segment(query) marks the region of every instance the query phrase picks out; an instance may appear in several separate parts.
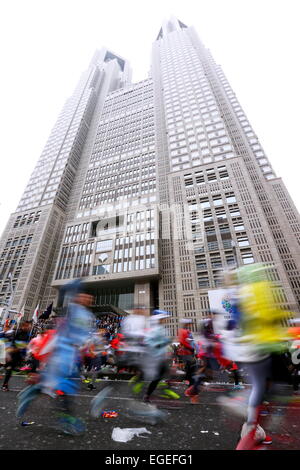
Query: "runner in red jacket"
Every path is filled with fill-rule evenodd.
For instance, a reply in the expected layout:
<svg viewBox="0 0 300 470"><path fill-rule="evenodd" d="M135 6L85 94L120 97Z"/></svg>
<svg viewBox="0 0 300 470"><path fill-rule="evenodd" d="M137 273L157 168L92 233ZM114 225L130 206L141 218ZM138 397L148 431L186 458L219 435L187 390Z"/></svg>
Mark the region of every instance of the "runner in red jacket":
<svg viewBox="0 0 300 470"><path fill-rule="evenodd" d="M184 318L179 321L182 325L178 332L178 340L180 344L178 351L178 355L185 365L186 379L189 383L189 387L186 391L188 394L188 390L194 385L194 377L196 370L195 347L194 339L190 330L192 323L191 319ZM190 394L186 396L191 396Z"/></svg>

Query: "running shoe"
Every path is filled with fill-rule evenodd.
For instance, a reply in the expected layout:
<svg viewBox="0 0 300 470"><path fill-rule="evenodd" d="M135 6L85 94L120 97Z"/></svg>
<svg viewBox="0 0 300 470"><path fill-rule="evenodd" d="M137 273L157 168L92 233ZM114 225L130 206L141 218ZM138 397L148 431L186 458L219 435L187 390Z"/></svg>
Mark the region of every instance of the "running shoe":
<svg viewBox="0 0 300 470"><path fill-rule="evenodd" d="M262 442L260 443L264 445L269 445L273 443L271 442L273 442L271 437L267 435L266 436Z"/></svg>
<svg viewBox="0 0 300 470"><path fill-rule="evenodd" d="M159 409L155 406L146 402L134 402L130 403L128 416L130 417L151 425L155 425L160 422L166 420L167 414Z"/></svg>
<svg viewBox="0 0 300 470"><path fill-rule="evenodd" d="M160 381L157 387L158 388L164 388L168 387L168 385L165 381L161 381L161 383Z"/></svg>
<svg viewBox="0 0 300 470"><path fill-rule="evenodd" d="M137 383L136 383L132 389L132 390L134 394L138 394L142 391L144 384L144 382L139 382Z"/></svg>
<svg viewBox="0 0 300 470"><path fill-rule="evenodd" d="M88 390L93 391L91 390L96 390L96 387L91 383L90 382L87 386Z"/></svg>
<svg viewBox="0 0 300 470"><path fill-rule="evenodd" d="M186 395L184 396L191 397L195 395L197 395L197 391L196 393L195 389L193 385L191 386L187 389L186 389L184 393Z"/></svg>
<svg viewBox="0 0 300 470"><path fill-rule="evenodd" d="M91 402L90 412L91 416L92 416L96 418L100 416L103 407L107 397L109 393L113 391L113 387L107 386L109 387L106 387L95 396Z"/></svg>
<svg viewBox="0 0 300 470"><path fill-rule="evenodd" d="M138 381L139 377L137 375L133 375L135 376L132 376L130 380L129 379L128 384L131 384L129 385L136 383Z"/></svg>
<svg viewBox="0 0 300 470"><path fill-rule="evenodd" d="M197 395L193 395L195 396L191 396L190 399L191 404L198 404L199 402L199 396Z"/></svg>
<svg viewBox="0 0 300 470"><path fill-rule="evenodd" d="M233 390L241 390L245 388L246 387L240 384L238 384L233 386Z"/></svg>
<svg viewBox="0 0 300 470"><path fill-rule="evenodd" d="M70 415L63 415L58 419L57 428L57 429L65 434L67 434L75 436L81 435L85 432L86 428L84 421L78 418L74 417Z"/></svg>
<svg viewBox="0 0 300 470"><path fill-rule="evenodd" d="M25 388L18 396L18 402L19 400L18 407L16 413L16 417L19 418L24 415L29 406L36 397L40 392L41 391L40 386L36 385L32 385Z"/></svg>
<svg viewBox="0 0 300 470"><path fill-rule="evenodd" d="M18 393L17 397L19 400L22 399L27 399L27 397L31 396L33 392L34 391L38 390L39 392L41 389L41 388L39 384L34 384L36 385L29 385L22 390Z"/></svg>
<svg viewBox="0 0 300 470"><path fill-rule="evenodd" d="M241 433L241 438L235 450L261 450L261 445L267 445L272 444L272 440L270 436L267 436L265 432L261 426L257 424L258 425L249 425L246 423L244 423Z"/></svg>
<svg viewBox="0 0 300 470"><path fill-rule="evenodd" d="M158 396L165 398L179 399L180 397L180 395L175 392L174 391L169 389L166 389L162 391L162 393Z"/></svg>
<svg viewBox="0 0 300 470"><path fill-rule="evenodd" d="M9 391L9 389L7 385L3 385L2 387L2 391L7 392Z"/></svg>

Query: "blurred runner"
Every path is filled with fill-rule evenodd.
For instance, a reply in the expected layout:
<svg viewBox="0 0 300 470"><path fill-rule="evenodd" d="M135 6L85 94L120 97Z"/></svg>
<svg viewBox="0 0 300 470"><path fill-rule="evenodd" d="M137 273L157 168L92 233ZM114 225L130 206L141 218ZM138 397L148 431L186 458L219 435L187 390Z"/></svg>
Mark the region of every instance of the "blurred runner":
<svg viewBox="0 0 300 470"><path fill-rule="evenodd" d="M110 344L112 351L113 355L114 363L116 367L116 372L118 373L122 370L124 370L124 366L122 363L122 359L124 356L124 351L121 350L124 348L124 335L120 333L117 333L115 337L112 340Z"/></svg>
<svg viewBox="0 0 300 470"><path fill-rule="evenodd" d="M45 368L41 375L41 380L38 384L28 387L19 394L19 406L17 412L18 417L22 416L36 395L41 392L49 395L55 399L56 408L58 413L58 429L64 433L77 435L85 431L85 425L81 419L74 417L73 402L72 395L76 394L80 386L79 374L80 362L80 349L86 342L92 331L92 326L94 322L94 316L88 308L92 305L93 297L90 295L82 292L82 283L79 281L75 281L66 285L63 289L66 294L70 296L67 315L57 331L55 344L53 350L50 355Z"/></svg>
<svg viewBox="0 0 300 470"><path fill-rule="evenodd" d="M144 307L139 306L134 309L134 313L125 317L121 325L121 332L123 335L123 346L120 347L120 351L125 353L120 357L119 365L127 368L132 371L134 375L129 383L134 394L140 393L143 387L143 373L145 350L145 344L144 342L146 330L149 327L146 314L147 312Z"/></svg>
<svg viewBox="0 0 300 470"><path fill-rule="evenodd" d="M247 421L242 425L241 438L236 450L249 450L256 449L259 444L271 444L272 440L259 425L259 412L266 393L270 393L270 379L275 381L288 380L287 369L284 364L282 355L287 347L287 333L282 322L289 314L275 307L273 296L274 285L268 280L265 265L258 264L240 268L236 271L238 287L237 304L234 311L240 313L227 323L227 330L223 331L224 356L228 359L243 363L246 367L252 386L246 410ZM245 411L245 402L237 397L232 399L221 398L220 402L232 410ZM232 299L235 304L237 299Z"/></svg>
<svg viewBox="0 0 300 470"><path fill-rule="evenodd" d="M87 366L84 373L85 377L84 383L88 384L87 386L89 390L93 390L96 388L95 385L96 379L101 368L105 367L107 360L107 350L109 346L107 339L105 337L105 330L101 329L96 332L90 337L86 346L85 347L86 362L88 362Z"/></svg>
<svg viewBox="0 0 300 470"><path fill-rule="evenodd" d="M290 359L289 364L289 368L292 380L291 379L293 390L294 395L299 395L300 393L299 389L300 379L300 326L297 326L300 322L300 321L295 322L296 326L290 327L288 332L290 338L289 349L289 355Z"/></svg>
<svg viewBox="0 0 300 470"><path fill-rule="evenodd" d="M144 369L143 374L146 381L151 381L144 397L144 402L150 402L150 397L162 379L168 372L168 367L167 360L168 362L167 350L171 340L167 337L164 324L170 316L170 313L160 310L154 310L150 318L150 327L145 336L145 341L146 351L144 361Z"/></svg>
<svg viewBox="0 0 300 470"><path fill-rule="evenodd" d="M24 360L26 356L26 349L30 340L31 322L25 321L19 327L17 331L8 329L4 332L4 337L6 353L5 362L5 374L4 381L2 387L2 391L9 391L8 384L10 379L13 371L19 369L23 364Z"/></svg>
<svg viewBox="0 0 300 470"><path fill-rule="evenodd" d="M177 353L179 357L184 363L184 368L186 375L186 380L188 381L189 389L194 385L194 376L196 372L197 367L195 358L196 348L192 334L189 328L191 328L192 324L192 320L187 318L182 318L180 322L182 326L178 331L178 340L180 344Z"/></svg>

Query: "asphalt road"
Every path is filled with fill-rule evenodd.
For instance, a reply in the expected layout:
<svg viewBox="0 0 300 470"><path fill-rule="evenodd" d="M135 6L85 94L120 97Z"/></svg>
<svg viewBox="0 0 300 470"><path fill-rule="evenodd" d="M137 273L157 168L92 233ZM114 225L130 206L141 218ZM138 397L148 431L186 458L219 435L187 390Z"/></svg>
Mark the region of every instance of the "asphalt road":
<svg viewBox="0 0 300 470"><path fill-rule="evenodd" d="M203 450L233 450L238 440L243 419L231 415L220 407L216 400L218 396L225 394L233 387L228 384L212 384L203 389L199 404L193 406L183 393L186 385L176 383L175 390L181 395L179 408L163 410L167 413L166 421L155 425L146 424L128 416L129 407L134 403L127 381L103 381L97 384L97 391L90 392L82 383L80 394L75 398L77 415L86 421L87 430L84 435L75 437L60 433L55 428L55 415L53 411L53 399L44 395L37 398L22 420L35 422L29 426L23 427L15 416L17 401L17 394L24 386L24 376L15 376L11 379L9 392L0 392L0 450L168 450L172 451ZM270 423L270 418L263 418L262 424L274 440L269 449L278 449L295 450L300 448L300 406L299 402L284 403L271 407L272 414L279 410L283 412L282 416L275 416ZM107 385L111 385L113 389L105 406L105 410L113 410L119 413L117 418L106 419L102 417L92 418L89 413L90 402L94 395ZM112 432L115 427L124 428L138 428L145 427L150 433L137 436L125 443L112 440Z"/></svg>

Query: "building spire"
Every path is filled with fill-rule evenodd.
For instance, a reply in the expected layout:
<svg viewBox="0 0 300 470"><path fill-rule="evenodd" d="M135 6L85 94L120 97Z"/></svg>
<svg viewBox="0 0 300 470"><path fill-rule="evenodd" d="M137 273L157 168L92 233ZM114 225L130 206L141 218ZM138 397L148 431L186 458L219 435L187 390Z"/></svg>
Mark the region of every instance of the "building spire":
<svg viewBox="0 0 300 470"><path fill-rule="evenodd" d="M166 35L175 31L179 31L184 28L187 28L187 26L176 18L177 17L172 16L168 19L165 19L163 22L162 28L161 28L157 38L158 39L165 37Z"/></svg>

